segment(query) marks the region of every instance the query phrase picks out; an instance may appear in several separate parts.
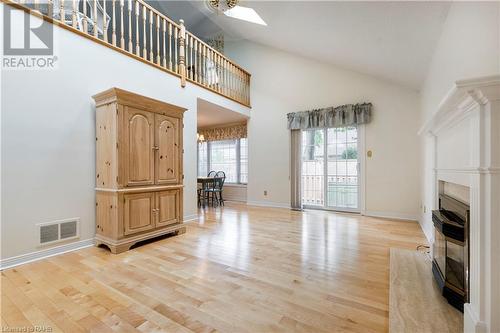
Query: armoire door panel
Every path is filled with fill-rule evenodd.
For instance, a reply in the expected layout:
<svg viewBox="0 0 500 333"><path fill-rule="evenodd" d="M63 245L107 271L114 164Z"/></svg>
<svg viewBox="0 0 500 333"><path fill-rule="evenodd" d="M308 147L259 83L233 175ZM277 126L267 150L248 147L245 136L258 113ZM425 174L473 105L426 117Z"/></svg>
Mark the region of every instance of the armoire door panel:
<svg viewBox="0 0 500 333"><path fill-rule="evenodd" d="M146 193L130 194L124 194L124 234L128 235L149 230L155 227L155 216L156 211L155 206L155 193L151 192Z"/></svg>
<svg viewBox="0 0 500 333"><path fill-rule="evenodd" d="M180 191L176 189L177 190L170 190L158 192L156 194L156 198L158 213L158 217L156 226L161 227L172 224L180 222Z"/></svg>
<svg viewBox="0 0 500 333"><path fill-rule="evenodd" d="M147 185L154 184L154 156L155 152L154 131L154 114L149 112L133 108L125 107L124 127L125 155L123 161L126 164L124 169L126 184L127 186L142 185Z"/></svg>
<svg viewBox="0 0 500 333"><path fill-rule="evenodd" d="M179 170L180 166L179 161L180 156L179 133L179 128L180 120L177 118L170 117L163 115L156 115L155 123L156 143L158 148L155 159L155 184L175 184L180 183L180 174Z"/></svg>

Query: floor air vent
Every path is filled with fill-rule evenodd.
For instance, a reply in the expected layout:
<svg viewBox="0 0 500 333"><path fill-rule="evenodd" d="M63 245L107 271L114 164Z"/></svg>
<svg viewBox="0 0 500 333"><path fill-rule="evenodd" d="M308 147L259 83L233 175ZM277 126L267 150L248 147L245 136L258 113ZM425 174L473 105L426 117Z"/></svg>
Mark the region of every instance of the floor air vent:
<svg viewBox="0 0 500 333"><path fill-rule="evenodd" d="M69 219L44 223L38 225L39 229L39 244L42 245L54 243L63 241L79 237L79 221L78 217L73 219Z"/></svg>

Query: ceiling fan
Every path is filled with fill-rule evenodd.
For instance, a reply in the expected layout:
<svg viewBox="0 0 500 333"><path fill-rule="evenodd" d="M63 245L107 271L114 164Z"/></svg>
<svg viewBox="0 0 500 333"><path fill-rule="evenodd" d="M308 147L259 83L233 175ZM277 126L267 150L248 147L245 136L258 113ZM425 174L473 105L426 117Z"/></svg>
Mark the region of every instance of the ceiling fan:
<svg viewBox="0 0 500 333"><path fill-rule="evenodd" d="M267 25L266 23L253 8L245 7L238 5L239 0L206 0L208 7L213 11L219 14L222 14L228 17L234 18L261 25Z"/></svg>

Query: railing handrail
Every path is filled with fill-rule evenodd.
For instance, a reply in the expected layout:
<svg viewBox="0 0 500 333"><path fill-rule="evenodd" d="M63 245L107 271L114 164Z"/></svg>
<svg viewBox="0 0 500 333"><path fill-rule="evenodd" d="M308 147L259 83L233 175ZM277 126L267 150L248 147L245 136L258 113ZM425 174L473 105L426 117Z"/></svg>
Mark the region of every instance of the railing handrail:
<svg viewBox="0 0 500 333"><path fill-rule="evenodd" d="M223 54L215 49L186 29L181 19L179 24L142 0L59 0L60 6L55 6L53 0L36 0L29 3L25 0L0 0L5 3L39 17L51 23L90 39L143 62L181 78L181 86L185 87L185 82L189 81L246 106L250 107L250 73ZM97 4L102 8L102 22L99 22ZM47 6L47 14L40 10L40 5ZM66 8L64 3L73 4L72 8ZM107 13L112 8L112 17ZM34 8L29 7L28 4L33 4ZM94 31L89 33L89 27ZM87 16L88 4L90 9ZM119 12L116 16L116 7ZM139 20L142 24L139 29ZM70 14L69 20L66 14ZM98 32L99 27L103 30Z"/></svg>

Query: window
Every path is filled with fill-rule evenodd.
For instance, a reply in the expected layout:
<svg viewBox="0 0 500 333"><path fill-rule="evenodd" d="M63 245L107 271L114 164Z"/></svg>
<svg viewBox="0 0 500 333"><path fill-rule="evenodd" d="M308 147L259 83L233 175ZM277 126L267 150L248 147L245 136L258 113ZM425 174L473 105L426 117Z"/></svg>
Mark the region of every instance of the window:
<svg viewBox="0 0 500 333"><path fill-rule="evenodd" d="M246 184L248 180L248 154L247 141L246 137L241 139L203 142L198 144L198 176L206 176L209 171L224 171L226 175L226 183L241 183Z"/></svg>

